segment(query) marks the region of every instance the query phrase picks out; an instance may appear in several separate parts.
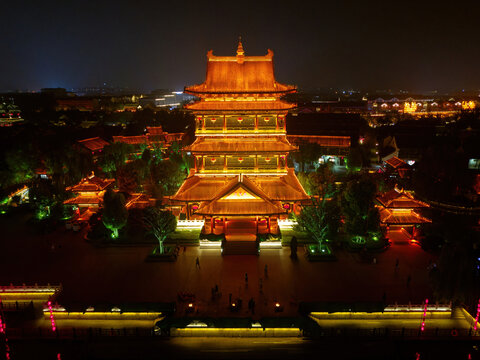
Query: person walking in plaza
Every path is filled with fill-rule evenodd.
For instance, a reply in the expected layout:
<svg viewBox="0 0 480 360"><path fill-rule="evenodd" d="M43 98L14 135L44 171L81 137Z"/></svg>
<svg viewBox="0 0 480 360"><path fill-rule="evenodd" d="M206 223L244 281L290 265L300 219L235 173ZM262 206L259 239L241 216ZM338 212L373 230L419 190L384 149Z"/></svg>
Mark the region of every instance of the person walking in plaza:
<svg viewBox="0 0 480 360"><path fill-rule="evenodd" d="M247 287L248 285L248 275L249 274L245 273L245 283Z"/></svg>
<svg viewBox="0 0 480 360"><path fill-rule="evenodd" d="M197 255L196 262L196 266L199 270L200 267L199 258Z"/></svg>

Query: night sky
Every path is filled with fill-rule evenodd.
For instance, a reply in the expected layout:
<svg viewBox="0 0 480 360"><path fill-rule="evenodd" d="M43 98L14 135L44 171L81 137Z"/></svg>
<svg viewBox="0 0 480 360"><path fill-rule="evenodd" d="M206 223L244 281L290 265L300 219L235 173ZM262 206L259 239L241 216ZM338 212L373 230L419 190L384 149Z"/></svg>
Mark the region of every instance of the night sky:
<svg viewBox="0 0 480 360"><path fill-rule="evenodd" d="M0 59L0 90L37 89L44 87L71 87L98 86L105 82L110 86L136 88L147 90L159 88L183 89L184 85L202 82L205 75L206 51L212 48L217 55L234 55L238 37L242 36L246 55L263 55L269 47L275 54L276 77L279 81L307 88L405 89L418 91L439 90L480 89L480 2L451 1L447 6L440 1L317 1L313 2L293 1L183 1L179 0L157 1L136 0L132 1L82 1L16 0L3 2L0 29L2 48Z"/></svg>

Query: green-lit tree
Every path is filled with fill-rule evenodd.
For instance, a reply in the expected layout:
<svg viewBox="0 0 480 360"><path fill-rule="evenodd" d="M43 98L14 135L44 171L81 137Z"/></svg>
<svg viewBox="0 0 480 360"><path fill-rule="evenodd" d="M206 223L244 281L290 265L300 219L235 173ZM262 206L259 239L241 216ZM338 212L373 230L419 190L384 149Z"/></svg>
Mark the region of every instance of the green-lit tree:
<svg viewBox="0 0 480 360"><path fill-rule="evenodd" d="M114 176L117 170L123 166L128 158L128 157L133 151L133 147L132 145L120 142L119 142L104 146L103 152L101 156L98 161L99 165L105 173L110 176Z"/></svg>
<svg viewBox="0 0 480 360"><path fill-rule="evenodd" d="M350 148L348 156L346 160L346 165L349 170L354 171L359 170L362 168L363 162L363 158L362 149L359 147L353 147L351 148Z"/></svg>
<svg viewBox="0 0 480 360"><path fill-rule="evenodd" d="M156 164L152 164L150 168L150 172L152 180L154 184L159 184L161 187L164 195L173 195L177 191L179 187L182 183L185 177L185 173L179 164L170 160L163 160Z"/></svg>
<svg viewBox="0 0 480 360"><path fill-rule="evenodd" d="M145 210L144 222L155 237L159 244L158 251L159 255L164 253L164 242L168 235L173 232L176 228L177 222L176 218L173 213L167 210L156 208L149 208Z"/></svg>
<svg viewBox="0 0 480 360"><path fill-rule="evenodd" d="M338 232L340 221L340 210L335 199L323 197L322 199L312 198L312 204L309 206L304 206L301 211L300 215L296 216L297 224L294 230L301 231L306 231L309 236L316 241L320 249L322 249L324 242L328 240L333 241L336 237Z"/></svg>
<svg viewBox="0 0 480 360"><path fill-rule="evenodd" d="M112 238L118 238L119 234L119 230L125 226L127 222L128 216L128 212L125 205L125 198L122 193L118 193L112 190L113 189L108 189L105 194L103 200L103 208L102 219L104 226L112 231Z"/></svg>
<svg viewBox="0 0 480 360"><path fill-rule="evenodd" d="M319 166L315 172L311 172L307 173L301 172L298 174L298 178L305 190L310 196L314 196L321 195L325 193L327 197L332 196L328 192L332 192L336 189L332 185L335 180L335 176L332 171L332 163L327 163Z"/></svg>

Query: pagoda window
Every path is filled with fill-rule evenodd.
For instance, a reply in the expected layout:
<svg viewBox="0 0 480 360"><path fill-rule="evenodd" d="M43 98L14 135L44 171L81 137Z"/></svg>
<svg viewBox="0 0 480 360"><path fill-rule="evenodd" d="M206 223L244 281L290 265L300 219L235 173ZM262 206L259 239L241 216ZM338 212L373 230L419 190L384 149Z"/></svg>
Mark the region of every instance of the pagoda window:
<svg viewBox="0 0 480 360"><path fill-rule="evenodd" d="M222 131L223 129L224 123L224 119L222 115L218 115L220 116L205 116L204 119L204 127L206 131Z"/></svg>
<svg viewBox="0 0 480 360"><path fill-rule="evenodd" d="M246 155L244 156L240 155L238 155L233 156L227 156L227 165L228 171L242 171L246 170L253 171L255 167L255 155Z"/></svg>
<svg viewBox="0 0 480 360"><path fill-rule="evenodd" d="M269 131L276 130L277 128L277 120L275 115L259 115L258 118L258 130L260 131L265 130Z"/></svg>
<svg viewBox="0 0 480 360"><path fill-rule="evenodd" d="M265 170L277 170L278 164L278 155L275 155L271 154L269 155L259 155L257 159L258 166L258 170L260 171Z"/></svg>
<svg viewBox="0 0 480 360"><path fill-rule="evenodd" d="M235 115L231 116L227 116L226 119L226 126L227 132L249 131L253 131L255 127L255 116L241 115Z"/></svg>
<svg viewBox="0 0 480 360"><path fill-rule="evenodd" d="M205 162L205 171L223 171L224 167L224 156L212 155L208 156L206 155L204 156Z"/></svg>

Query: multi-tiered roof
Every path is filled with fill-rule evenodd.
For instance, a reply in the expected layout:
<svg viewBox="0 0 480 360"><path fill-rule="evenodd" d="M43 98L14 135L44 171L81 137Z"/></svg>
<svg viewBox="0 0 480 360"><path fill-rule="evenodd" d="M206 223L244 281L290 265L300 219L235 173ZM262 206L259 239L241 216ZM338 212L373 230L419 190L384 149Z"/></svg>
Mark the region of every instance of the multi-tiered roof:
<svg viewBox="0 0 480 360"><path fill-rule="evenodd" d="M211 50L207 54L207 69L206 80L201 84L185 87L185 92L197 96L200 100L185 107L196 115L196 141L184 150L194 154L196 167L172 199L188 203L197 202L195 209L197 214L210 216L217 215L243 216L248 215L271 215L285 213L289 207L283 202L309 199L293 171L286 166L286 157L290 151L297 150L286 138L285 117L288 110L297 106L281 99L284 95L297 91L295 86L282 84L276 81L274 76L273 53L270 49L265 56L245 56L242 43L239 42L236 56L215 56ZM234 191L235 196L231 196L230 191Z"/></svg>
<svg viewBox="0 0 480 360"><path fill-rule="evenodd" d="M274 76L273 53L270 49L265 56L244 56L243 43L239 42L236 56L215 56L211 49L207 54L207 69L206 80L201 84L185 87L185 92L200 97L201 101L186 106L191 110L237 110L244 111L267 110L288 110L296 105L280 100L280 97L297 91L295 86L282 84L276 81Z"/></svg>

